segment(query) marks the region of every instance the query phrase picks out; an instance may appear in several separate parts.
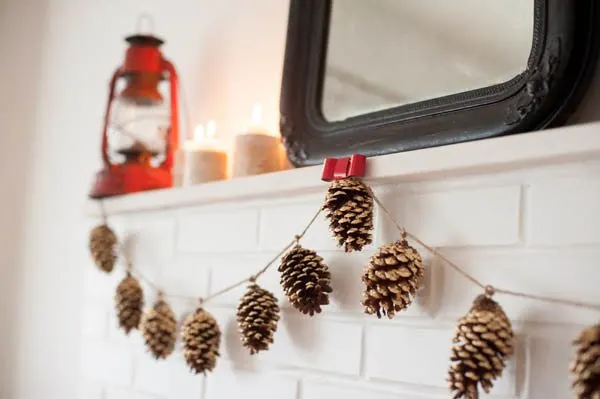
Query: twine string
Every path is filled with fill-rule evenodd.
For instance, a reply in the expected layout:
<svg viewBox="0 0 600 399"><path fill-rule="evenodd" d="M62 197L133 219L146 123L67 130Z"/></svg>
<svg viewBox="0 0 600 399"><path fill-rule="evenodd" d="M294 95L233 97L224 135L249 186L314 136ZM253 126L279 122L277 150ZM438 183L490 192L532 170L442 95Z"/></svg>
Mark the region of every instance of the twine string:
<svg viewBox="0 0 600 399"><path fill-rule="evenodd" d="M156 291L163 294L163 296L171 298L189 300L197 300L200 305L215 298L235 289L240 286L246 283L253 283L261 276L272 267L281 256L294 246L298 245L299 241L308 231L315 222L322 211L320 207L317 212L305 227L300 234L295 235L293 240L291 241L282 249L263 267L253 274L248 277L222 289L212 293L204 297L192 297L181 295L167 294L149 278L141 272L138 268L134 268L129 255L122 244L120 248L125 259L129 271L147 284L151 288Z"/></svg>
<svg viewBox="0 0 600 399"><path fill-rule="evenodd" d="M428 245L422 240L402 227L396 220L378 197L371 191L374 201L398 231L403 239L409 238L434 256L442 260L444 264L450 267L469 281L483 290L487 296L491 296L497 293L506 295L544 302L600 311L600 305L579 301L536 295L518 291L501 288L484 283L466 271L435 248ZM315 222L323 210L320 206L318 210L300 234L295 235L293 239L285 246L263 267L253 274L231 285L210 294L202 298L179 295L167 294L150 279L138 269L134 267L129 255L122 245L120 247L123 252L127 265L128 270L153 289L166 297L189 300L196 300L201 305L246 283L253 283L272 267L276 261L294 246L299 245L300 239L302 239ZM104 207L104 203L100 201L102 220L106 223L106 213Z"/></svg>
<svg viewBox="0 0 600 399"><path fill-rule="evenodd" d="M516 297L524 298L538 301L564 305L600 311L600 305L565 299L541 296L518 291L499 288L492 285L486 285L472 275L467 272L458 265L449 259L442 253L438 250L432 247L427 245L420 239L413 234L404 230L377 196L372 192L373 198L383 212L392 223L401 235L405 235L418 244L433 255L437 257L468 280L485 291L486 295L491 296L495 293Z"/></svg>

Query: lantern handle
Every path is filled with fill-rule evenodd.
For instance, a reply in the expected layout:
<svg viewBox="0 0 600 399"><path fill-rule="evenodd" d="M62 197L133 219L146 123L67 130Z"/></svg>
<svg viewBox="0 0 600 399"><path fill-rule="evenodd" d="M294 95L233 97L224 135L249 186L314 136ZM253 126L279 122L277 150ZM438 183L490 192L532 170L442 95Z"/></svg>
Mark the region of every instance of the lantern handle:
<svg viewBox="0 0 600 399"><path fill-rule="evenodd" d="M169 73L171 113L170 114L170 128L168 132L167 151L165 160L162 165L169 170L172 168L174 160L173 159L174 153L178 150L179 144L179 135L180 131L179 118L179 104L178 75L174 65L166 59L163 59L163 68Z"/></svg>
<svg viewBox="0 0 600 399"><path fill-rule="evenodd" d="M123 71L119 67L113 74L109 84L109 95L105 112L104 120L104 124L102 136L102 144L101 148L102 154L102 158L104 165L108 167L110 164L108 153L108 128L110 121L110 112L112 103L115 97L115 92L117 80L121 75Z"/></svg>

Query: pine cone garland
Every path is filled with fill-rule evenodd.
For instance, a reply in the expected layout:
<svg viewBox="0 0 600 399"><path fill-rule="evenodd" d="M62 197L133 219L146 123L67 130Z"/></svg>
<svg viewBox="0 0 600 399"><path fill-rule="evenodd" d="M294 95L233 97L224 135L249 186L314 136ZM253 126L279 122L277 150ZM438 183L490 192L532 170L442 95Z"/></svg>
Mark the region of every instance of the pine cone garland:
<svg viewBox="0 0 600 399"><path fill-rule="evenodd" d="M97 226L90 232L89 247L90 251L95 264L102 270L107 273L110 273L113 269L117 259L117 252L116 248L117 244L117 237L110 227L105 224Z"/></svg>
<svg viewBox="0 0 600 399"><path fill-rule="evenodd" d="M147 348L156 359L165 359L174 351L177 334L177 323L175 315L169 305L160 296L153 307L147 310L142 317L141 328Z"/></svg>
<svg viewBox="0 0 600 399"><path fill-rule="evenodd" d="M364 246L371 244L372 240L373 220L373 198L369 187L359 180L349 178L342 180L337 180L330 183L323 208L330 223L330 229L338 243L339 246L344 248L346 252L357 251L361 251Z"/></svg>
<svg viewBox="0 0 600 399"><path fill-rule="evenodd" d="M115 298L116 309L119 326L124 330L126 334L129 334L131 330L139 328L142 317L144 301L143 291L139 281L128 273L126 277L121 281L117 287Z"/></svg>
<svg viewBox="0 0 600 399"><path fill-rule="evenodd" d="M193 313L187 316L183 326L182 335L184 357L188 365L195 374L210 372L214 369L219 353L221 334L218 324L212 315L200 307Z"/></svg>
<svg viewBox="0 0 600 399"><path fill-rule="evenodd" d="M321 312L321 306L329 303L328 293L332 293L331 282L331 275L326 264L323 263L323 259L315 252L297 245L283 256L281 263L278 270L281 274L280 282L284 292L292 305L303 314L313 315Z"/></svg>
<svg viewBox="0 0 600 399"><path fill-rule="evenodd" d="M570 369L572 377L572 388L577 399L600 399L600 323L584 329L573 343L576 347L576 355Z"/></svg>
<svg viewBox="0 0 600 399"><path fill-rule="evenodd" d="M379 319L384 315L391 319L395 316L396 312L406 309L411 303L424 278L424 269L421 255L403 239L394 243L385 245L379 248L371 258L369 264L364 271L362 277L365 287L362 303L367 314L376 314Z"/></svg>
<svg viewBox="0 0 600 399"><path fill-rule="evenodd" d="M510 321L499 304L486 295L480 295L474 302L469 312L458 321L451 359L453 363L449 370L448 384L454 399L464 398L471 399L478 399L478 386L479 384L487 394L491 390L494 380L502 375L506 359L514 353L514 335Z"/></svg>
<svg viewBox="0 0 600 399"><path fill-rule="evenodd" d="M277 323L281 317L279 315L280 309L277 302L277 298L270 292L261 288L256 284L251 284L243 297L237 309L237 319L244 346L250 349L250 354L255 354L263 350L267 350L270 344L273 343L273 336L277 329Z"/></svg>

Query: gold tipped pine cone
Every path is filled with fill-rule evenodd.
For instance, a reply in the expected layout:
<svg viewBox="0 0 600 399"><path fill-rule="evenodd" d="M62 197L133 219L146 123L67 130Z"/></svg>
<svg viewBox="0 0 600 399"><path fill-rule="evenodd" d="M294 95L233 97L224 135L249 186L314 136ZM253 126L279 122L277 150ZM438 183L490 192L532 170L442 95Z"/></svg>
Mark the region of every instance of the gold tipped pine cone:
<svg viewBox="0 0 600 399"><path fill-rule="evenodd" d="M480 295L475 300L469 312L458 321L451 358L452 364L449 370L448 383L454 399L464 398L469 399L477 399L479 394L478 385L487 393L492 389L494 380L500 377L505 367L505 362L514 352L514 335L510 321L500 305L486 295Z"/></svg>
<svg viewBox="0 0 600 399"><path fill-rule="evenodd" d="M370 188L359 180L350 178L342 180L337 180L330 183L323 208L329 221L331 231L339 246L344 248L345 252L357 251L361 251L364 246L371 244L372 240L373 220L373 199Z"/></svg>
<svg viewBox="0 0 600 399"><path fill-rule="evenodd" d="M89 240L89 249L94 262L103 272L110 273L113 269L117 259L117 236L108 225L102 224L92 229Z"/></svg>
<svg viewBox="0 0 600 399"><path fill-rule="evenodd" d="M129 273L127 273L126 277L120 282L116 289L115 302L116 309L119 326L124 330L126 334L129 334L131 330L139 328L142 319L144 300L142 288L138 280Z"/></svg>
<svg viewBox="0 0 600 399"><path fill-rule="evenodd" d="M215 319L210 313L199 307L195 312L188 315L183 325L182 332L183 352L186 363L195 374L210 372L215 368L220 346L221 332Z"/></svg>
<svg viewBox="0 0 600 399"><path fill-rule="evenodd" d="M255 354L260 351L267 350L269 345L273 343L273 336L277 329L277 324L280 318L279 314L280 310L277 302L277 298L270 292L261 288L256 284L252 283L248 288L240 303L237 308L237 319L240 332L242 336L242 341L244 346L250 349L250 354Z"/></svg>
<svg viewBox="0 0 600 399"><path fill-rule="evenodd" d="M391 320L395 315L395 313L406 309L411 303L424 278L424 269L421 255L403 239L394 243L388 244L380 247L371 258L369 263L363 272L362 280L365 285L362 303L367 314L376 314L379 319L386 314Z"/></svg>
<svg viewBox="0 0 600 399"><path fill-rule="evenodd" d="M148 309L143 315L141 323L141 329L147 348L156 359L165 359L174 351L177 335L177 323L175 315L170 307L164 300L160 294L158 299L152 308Z"/></svg>
<svg viewBox="0 0 600 399"><path fill-rule="evenodd" d="M329 304L328 294L332 292L331 284L331 275L327 266L316 252L297 245L284 255L278 270L281 274L280 284L286 296L292 305L303 314L313 315L321 312L321 306Z"/></svg>
<svg viewBox="0 0 600 399"><path fill-rule="evenodd" d="M575 358L571 365L570 370L572 378L572 388L577 399L600 399L600 323L583 330L573 343L576 348Z"/></svg>

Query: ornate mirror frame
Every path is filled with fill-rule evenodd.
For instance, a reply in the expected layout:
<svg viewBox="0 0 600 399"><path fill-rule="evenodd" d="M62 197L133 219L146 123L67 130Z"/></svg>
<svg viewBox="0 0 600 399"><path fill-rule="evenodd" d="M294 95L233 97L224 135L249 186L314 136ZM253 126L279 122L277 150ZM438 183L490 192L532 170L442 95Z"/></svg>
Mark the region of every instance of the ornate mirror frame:
<svg viewBox="0 0 600 399"><path fill-rule="evenodd" d="M541 129L563 124L579 103L596 68L600 7L596 0L535 0L533 45L526 70L508 82L475 90L406 105L354 117L338 122L329 122L325 120L320 109L323 75L327 45L328 27L332 0L291 0L287 33L280 106L280 128L289 159L296 167L320 163L325 157L336 157L359 153L371 156L413 150Z"/></svg>

